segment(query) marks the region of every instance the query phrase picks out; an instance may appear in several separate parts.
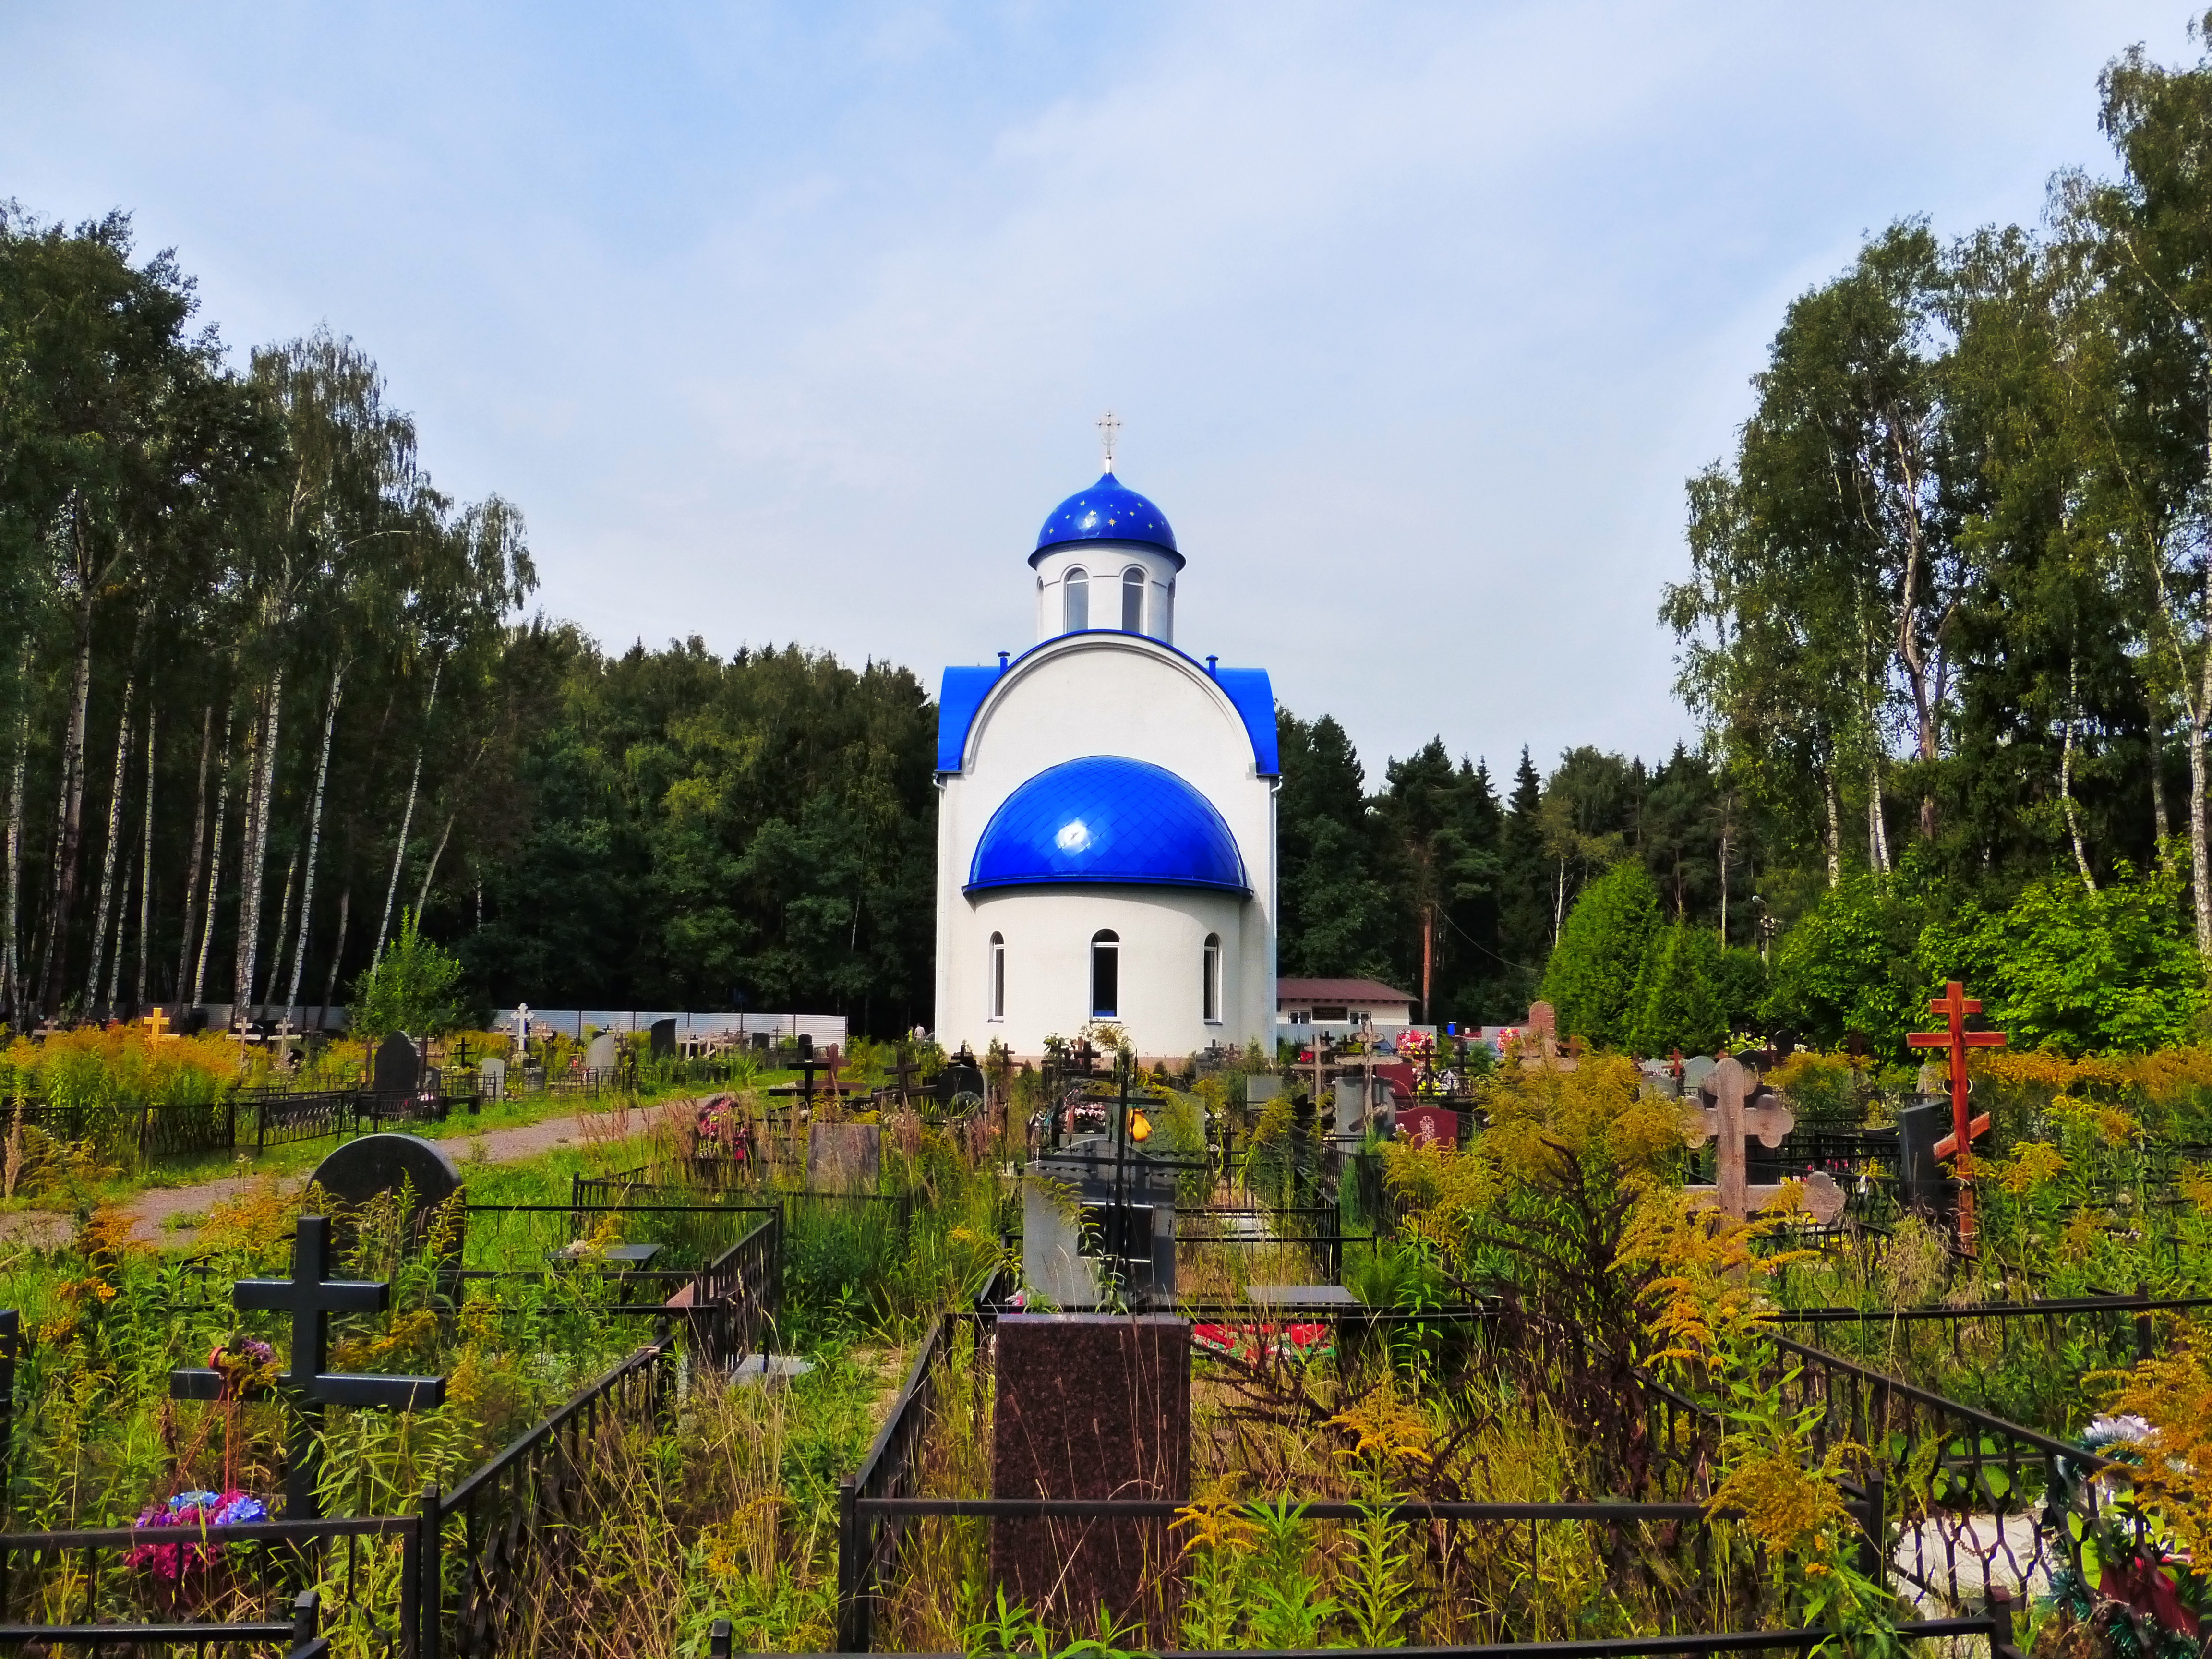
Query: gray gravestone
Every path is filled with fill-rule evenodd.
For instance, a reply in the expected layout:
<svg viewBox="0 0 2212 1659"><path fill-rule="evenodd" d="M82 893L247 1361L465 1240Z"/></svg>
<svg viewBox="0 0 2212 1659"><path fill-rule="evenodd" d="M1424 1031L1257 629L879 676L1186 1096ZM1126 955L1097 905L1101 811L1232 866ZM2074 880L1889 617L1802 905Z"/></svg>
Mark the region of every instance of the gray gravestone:
<svg viewBox="0 0 2212 1659"><path fill-rule="evenodd" d="M392 1032L380 1043L375 1055L373 1079L374 1089L381 1095L411 1095L420 1079L421 1066L419 1053L412 1038L402 1032Z"/></svg>
<svg viewBox="0 0 2212 1659"><path fill-rule="evenodd" d="M876 1124L815 1124L811 1126L808 1141L807 1189L818 1192L874 1193L880 1185L880 1127Z"/></svg>
<svg viewBox="0 0 2212 1659"><path fill-rule="evenodd" d="M615 1034L611 1031L602 1031L592 1038L587 1048L584 1063L585 1071L593 1073L613 1073L617 1064L618 1043Z"/></svg>
<svg viewBox="0 0 2212 1659"><path fill-rule="evenodd" d="M649 1028L650 1056L653 1059L674 1058L677 1050L676 1022L672 1017L653 1021Z"/></svg>
<svg viewBox="0 0 2212 1659"><path fill-rule="evenodd" d="M507 1062L497 1056L492 1056L481 1062L478 1068L480 1097L486 1100L497 1100L504 1098Z"/></svg>

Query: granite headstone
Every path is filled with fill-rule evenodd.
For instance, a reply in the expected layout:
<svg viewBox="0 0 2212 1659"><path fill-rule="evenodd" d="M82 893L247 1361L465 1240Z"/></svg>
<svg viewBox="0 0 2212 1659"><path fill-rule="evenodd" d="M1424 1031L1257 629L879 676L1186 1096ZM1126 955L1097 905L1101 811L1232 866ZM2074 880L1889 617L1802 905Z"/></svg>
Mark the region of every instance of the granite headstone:
<svg viewBox="0 0 2212 1659"><path fill-rule="evenodd" d="M649 1054L653 1060L674 1058L677 1051L676 1021L673 1018L665 1018L653 1021L649 1028Z"/></svg>
<svg viewBox="0 0 2212 1659"><path fill-rule="evenodd" d="M1397 1112L1397 1139L1416 1144L1455 1147L1458 1143L1459 1115L1455 1110L1424 1103Z"/></svg>
<svg viewBox="0 0 2212 1659"><path fill-rule="evenodd" d="M407 1096L413 1093L421 1078L421 1058L414 1040L403 1032L388 1033L378 1048L374 1064L373 1081L375 1092L385 1095Z"/></svg>
<svg viewBox="0 0 2212 1659"><path fill-rule="evenodd" d="M495 1101L505 1097L507 1066L506 1060L494 1054L482 1061L478 1066L479 1094L481 1099Z"/></svg>
<svg viewBox="0 0 2212 1659"><path fill-rule="evenodd" d="M815 1192L874 1193L880 1185L880 1125L870 1123L816 1123L809 1127L806 1188Z"/></svg>
<svg viewBox="0 0 2212 1659"><path fill-rule="evenodd" d="M1182 1501L1188 1496L1190 1450L1190 1323L1161 1315L1010 1315L997 1322L993 1496L1002 1498L1109 1498ZM1101 1605L1117 1619L1142 1620L1154 1645L1166 1644L1166 1599L1177 1551L1167 1519L1118 1521L1051 1517L999 1520L993 1529L992 1573L997 1584L1061 1627L1089 1626Z"/></svg>
<svg viewBox="0 0 2212 1659"><path fill-rule="evenodd" d="M389 1133L372 1134L345 1143L325 1158L310 1179L338 1203L356 1206L380 1194L410 1186L416 1209L431 1207L446 1200L462 1186L459 1168L441 1146L418 1136Z"/></svg>
<svg viewBox="0 0 2212 1659"><path fill-rule="evenodd" d="M617 1066L618 1042L614 1032L603 1030L593 1036L587 1046L583 1067L588 1073L612 1073Z"/></svg>

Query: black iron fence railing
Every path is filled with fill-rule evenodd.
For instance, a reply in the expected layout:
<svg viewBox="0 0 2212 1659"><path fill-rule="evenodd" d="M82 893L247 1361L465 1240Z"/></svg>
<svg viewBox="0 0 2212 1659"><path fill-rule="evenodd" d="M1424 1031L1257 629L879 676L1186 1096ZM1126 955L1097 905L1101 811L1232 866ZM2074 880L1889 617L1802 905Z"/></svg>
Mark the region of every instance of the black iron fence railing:
<svg viewBox="0 0 2212 1659"><path fill-rule="evenodd" d="M951 1343L964 1332L973 1357L983 1340L984 1321L939 1319L932 1324L912 1364L900 1394L857 1471L840 1483L837 1584L839 1650L848 1653L871 1650L879 1583L895 1560L906 1516L874 1507L885 1500L913 1497L919 1480L927 1427L951 1357Z"/></svg>
<svg viewBox="0 0 2212 1659"><path fill-rule="evenodd" d="M902 1540L910 1527L927 1517L1061 1518L1094 1522L1170 1520L1187 1506L1185 1500L997 1498L923 1495L920 1491L930 1425L946 1409L983 1409L984 1391L975 1375L988 1364L988 1334L994 1313L951 1316L932 1325L878 1435L858 1468L839 1486L838 1634L842 1650L868 1651L874 1641L883 1609L884 1587L897 1570ZM1660 1502L1505 1503L1406 1503L1393 1508L1392 1522L1427 1522L1447 1548L1453 1539L1487 1559L1541 1560L1543 1527L1568 1525L1603 1529L1612 1541L1601 1553L1620 1559L1630 1546L1668 1556L1672 1577L1685 1583L1713 1573L1723 1553L1713 1544L1713 1527L1737 1518L1687 1498ZM1655 1447L1687 1469L1717 1451L1717 1422L1694 1401L1653 1382L1646 1390L1650 1433ZM1464 1308L1445 1310L1330 1310L1318 1316L1339 1328L1410 1322L1494 1324L1498 1309ZM1861 1565L1872 1574L1882 1571L1886 1496L1879 1473L1847 1488L1846 1504L1865 1536ZM1297 1504L1304 1518L1319 1524L1371 1519L1371 1511L1349 1500L1317 1499ZM1691 1637L1680 1647L1638 1646L1643 1638L1589 1647L1591 1654L1716 1650L1726 1638ZM972 1404L951 1397L948 1379L963 1359L975 1387ZM1582 1644L1501 1644L1482 1651L1552 1653ZM1790 1646L1791 1635L1771 1632L1758 1646ZM1255 1310L1240 1304L1235 1312L1249 1322ZM1194 1363L1207 1357L1194 1346Z"/></svg>
<svg viewBox="0 0 2212 1659"><path fill-rule="evenodd" d="M779 1209L769 1211L756 1228L703 1268L676 1297L687 1326L692 1352L697 1362L725 1370L743 1363L752 1352L766 1350L765 1337L780 1308L782 1273L783 1218Z"/></svg>
<svg viewBox="0 0 2212 1659"><path fill-rule="evenodd" d="M2048 1583L2059 1570L2081 1568L2076 1525L2093 1533L2107 1519L2098 1474L2113 1465L2073 1445L1825 1350L1778 1334L1782 1399L1789 1410L1814 1410L1813 1434L1816 1456L1840 1446L1861 1480L1881 1480L1887 1489L1897 1532L1887 1554L1902 1577L1956 1607L1983 1599L1997 1589Z"/></svg>
<svg viewBox="0 0 2212 1659"><path fill-rule="evenodd" d="M421 1514L397 1516L277 1521L198 1528L100 1528L0 1533L0 1646L94 1644L189 1645L200 1650L238 1644L265 1652L270 1644L287 1644L289 1659L306 1659L317 1651L323 1620L334 1613L368 1650L417 1659L416 1620L426 1533ZM177 1594L222 1595L231 1602L288 1607L284 1616L268 1619L164 1620L143 1616L149 1601L158 1602L157 1578ZM380 1604L372 1586L386 1581L356 1559L362 1543L397 1537L402 1545L398 1605ZM337 1591L334 1603L296 1590L303 1571ZM317 1561L319 1555L343 1544L343 1562Z"/></svg>
<svg viewBox="0 0 2212 1659"><path fill-rule="evenodd" d="M781 1211L775 1205L616 1201L605 1203L467 1205L463 1278L509 1277L567 1267L592 1253L576 1249L580 1244L656 1246L648 1262L623 1269L625 1284L666 1284L672 1291Z"/></svg>
<svg viewBox="0 0 2212 1659"><path fill-rule="evenodd" d="M675 1400L674 1333L665 1332L500 1453L435 1504L437 1538L459 1531L448 1587L441 1549L426 1552L422 1583L419 1659L437 1659L451 1607L451 1652L459 1659L487 1659L507 1650L534 1607L551 1600L574 1564L601 1487L609 1450L602 1443L629 1424L653 1419L665 1425Z"/></svg>

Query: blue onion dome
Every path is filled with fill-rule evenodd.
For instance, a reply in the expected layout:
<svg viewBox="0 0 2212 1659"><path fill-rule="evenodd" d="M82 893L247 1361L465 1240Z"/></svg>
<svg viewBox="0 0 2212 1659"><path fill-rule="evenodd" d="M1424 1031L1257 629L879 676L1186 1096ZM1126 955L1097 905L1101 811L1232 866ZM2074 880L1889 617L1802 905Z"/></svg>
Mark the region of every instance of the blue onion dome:
<svg viewBox="0 0 2212 1659"><path fill-rule="evenodd" d="M1048 769L1018 787L994 813L978 844L966 890L1069 884L1188 886L1249 894L1249 886L1233 836L1218 810L1190 784L1164 768L1128 758L1101 756L1069 761Z"/></svg>
<svg viewBox="0 0 2212 1659"><path fill-rule="evenodd" d="M1030 563L1049 548L1071 542L1103 541L1136 543L1152 546L1175 556L1179 568L1182 562L1171 529L1160 509L1146 497L1123 486L1109 470L1092 486L1066 499L1050 514L1040 532Z"/></svg>

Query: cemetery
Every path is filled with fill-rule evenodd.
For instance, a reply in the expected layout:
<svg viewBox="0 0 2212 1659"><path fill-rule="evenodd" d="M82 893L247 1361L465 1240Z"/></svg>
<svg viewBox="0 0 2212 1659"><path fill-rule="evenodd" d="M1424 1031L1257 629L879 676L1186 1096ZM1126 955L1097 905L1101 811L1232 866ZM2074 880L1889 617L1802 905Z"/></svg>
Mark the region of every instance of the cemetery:
<svg viewBox="0 0 2212 1659"><path fill-rule="evenodd" d="M1097 1027L1029 1066L893 1049L864 1070L840 1054L649 1110L646 1133L597 1146L589 1173L457 1161L444 1144L379 1125L332 1141L301 1189L265 1182L219 1208L184 1252L147 1248L94 1208L63 1249L14 1251L0 1267L9 1418L4 1627L27 1643L185 1640L251 1651L381 1655L751 1651L1314 1650L1579 1643L1587 1652L1749 1650L1817 1639L2019 1650L2127 1617L2146 1654L2191 1651L2203 1607L2186 1564L2207 1510L2192 1464L2148 1465L2134 1447L2205 1400L2199 1332L2212 1292L2203 1140L2212 1060L2196 1050L2111 1062L2008 1054L1955 985L1930 1007L1927 1066L1771 1049L1648 1063L1553 1042L1544 1008L1493 1048L1455 1036L1212 1054L1151 1068ZM1916 1163L1914 1113L1966 1138Z"/></svg>
<svg viewBox="0 0 2212 1659"><path fill-rule="evenodd" d="M1934 201L1983 200L2051 137L1990 123L1993 78L2040 110L2078 20L1905 30L1886 14L1780 9L1723 40L1695 9L1551 37L1553 8L1343 9L1131 14L887 16L635 19L565 60L559 10L476 19L297 16L179 46L155 12L88 41L70 10L18 25L8 160L63 199L110 185L86 121L167 120L152 226L212 240L207 288L293 336L234 348L183 262L103 197L72 222L0 198L0 1647L38 1659L681 1659L801 1654L1538 1659L2212 1659L2212 12L2185 20L2191 64L2122 43L2076 85L2109 167L2055 161L2038 216L1942 230L1914 204L1840 255L1901 132ZM321 317L325 293L370 310L459 441L446 471L367 348ZM1095 475L1069 469L1067 400L1133 377L1151 404L1133 456L1105 410ZM225 121L258 120L248 166L221 160ZM1976 183L1936 167L1972 128ZM267 198L210 216L236 173Z"/></svg>

